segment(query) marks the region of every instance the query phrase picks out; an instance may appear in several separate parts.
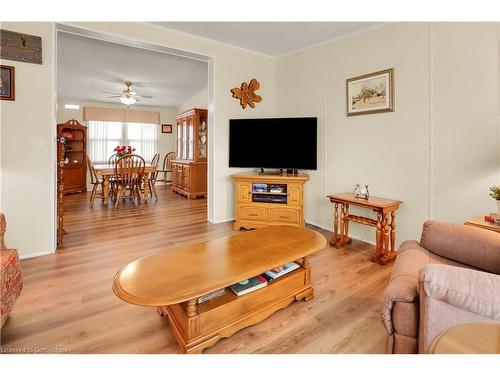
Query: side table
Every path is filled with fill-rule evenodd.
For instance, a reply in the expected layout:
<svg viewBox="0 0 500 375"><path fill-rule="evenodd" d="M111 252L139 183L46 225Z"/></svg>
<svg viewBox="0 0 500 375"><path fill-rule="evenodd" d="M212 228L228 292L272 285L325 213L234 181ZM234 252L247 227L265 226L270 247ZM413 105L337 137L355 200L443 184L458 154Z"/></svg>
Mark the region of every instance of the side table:
<svg viewBox="0 0 500 375"><path fill-rule="evenodd" d="M477 216L472 218L468 220L464 223L465 225L472 226L484 229L493 231L499 233L500 233L500 226L495 225L488 222L484 220L484 215L482 216Z"/></svg>
<svg viewBox="0 0 500 375"><path fill-rule="evenodd" d="M431 354L500 354L500 323L469 323L459 325L445 331L434 339L428 351Z"/></svg>
<svg viewBox="0 0 500 375"><path fill-rule="evenodd" d="M333 237L329 245L339 248L351 242L349 235L349 221L361 224L376 227L376 249L371 258L372 261L383 265L395 260L396 254L395 247L396 225L395 219L396 211L403 201L375 197L371 197L367 199L357 198L351 193L341 193L327 196L334 205ZM377 213L377 220L360 216L350 214L349 209L350 205L362 207L371 209ZM340 220L339 217L339 205L340 207Z"/></svg>

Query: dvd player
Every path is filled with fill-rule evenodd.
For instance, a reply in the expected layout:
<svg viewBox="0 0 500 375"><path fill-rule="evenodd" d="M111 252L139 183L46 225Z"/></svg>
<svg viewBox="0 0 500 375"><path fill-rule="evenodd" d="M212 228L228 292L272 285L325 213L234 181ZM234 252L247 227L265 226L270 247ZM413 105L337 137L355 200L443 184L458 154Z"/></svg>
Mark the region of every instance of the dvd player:
<svg viewBox="0 0 500 375"><path fill-rule="evenodd" d="M284 195L262 194L254 193L252 199L253 202L276 203L285 204L287 203L287 197L288 196Z"/></svg>

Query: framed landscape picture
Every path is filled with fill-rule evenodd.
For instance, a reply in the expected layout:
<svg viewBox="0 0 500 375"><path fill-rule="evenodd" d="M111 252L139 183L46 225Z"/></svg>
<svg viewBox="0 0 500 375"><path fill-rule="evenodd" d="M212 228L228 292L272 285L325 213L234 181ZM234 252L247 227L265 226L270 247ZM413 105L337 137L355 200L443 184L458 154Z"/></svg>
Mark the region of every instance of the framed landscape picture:
<svg viewBox="0 0 500 375"><path fill-rule="evenodd" d="M352 116L388 112L394 111L393 71L393 70L392 68L352 78L346 80L346 92L347 116Z"/></svg>
<svg viewBox="0 0 500 375"><path fill-rule="evenodd" d="M15 100L15 68L12 66L0 65L0 99L3 100L11 100L11 101Z"/></svg>
<svg viewBox="0 0 500 375"><path fill-rule="evenodd" d="M162 124L161 127L162 127L161 130L162 128L162 133L172 133L172 125L170 124Z"/></svg>

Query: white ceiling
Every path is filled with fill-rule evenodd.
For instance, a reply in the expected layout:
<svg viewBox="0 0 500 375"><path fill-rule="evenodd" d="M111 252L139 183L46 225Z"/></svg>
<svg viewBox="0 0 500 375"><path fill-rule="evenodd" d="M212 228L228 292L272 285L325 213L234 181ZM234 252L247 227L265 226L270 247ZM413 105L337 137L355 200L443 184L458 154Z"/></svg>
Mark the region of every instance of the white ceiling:
<svg viewBox="0 0 500 375"><path fill-rule="evenodd" d="M262 53L270 56L277 57L320 43L354 33L383 24L376 22L154 22L156 25L174 30L217 41L249 50Z"/></svg>
<svg viewBox="0 0 500 375"><path fill-rule="evenodd" d="M188 58L111 43L66 33L59 33L58 38L57 84L58 98L67 101L86 101L106 103L119 103L119 98L111 99L106 98L111 95L102 91L121 92L125 87L124 81L129 80L133 82L132 88L136 90L138 95L151 95L152 99L142 98L136 104L142 106L177 107L208 85L208 68L206 63Z"/></svg>

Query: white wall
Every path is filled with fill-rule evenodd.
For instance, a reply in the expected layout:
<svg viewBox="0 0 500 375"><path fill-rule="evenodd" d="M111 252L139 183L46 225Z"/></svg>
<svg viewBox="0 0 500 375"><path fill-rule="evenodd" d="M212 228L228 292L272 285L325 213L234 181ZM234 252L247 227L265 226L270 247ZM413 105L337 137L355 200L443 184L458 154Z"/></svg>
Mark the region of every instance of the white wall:
<svg viewBox="0 0 500 375"><path fill-rule="evenodd" d="M499 97L498 24L490 23L439 23L434 25L432 30L433 56L432 63L433 103L431 115L433 135L434 160L432 174L433 200L432 209L435 217L447 221L460 222L472 215L492 212L496 211L495 203L488 195L488 187L500 183L498 153L500 149L499 138Z"/></svg>
<svg viewBox="0 0 500 375"><path fill-rule="evenodd" d="M2 22L1 27L3 29L42 36L42 65L5 60L0 61L6 65L15 66L15 101L0 101L2 135L1 144L1 168L2 172L1 191L2 211L6 214L7 223L6 244L10 247L18 249L21 257L54 251L55 245L54 213L55 203L55 165L53 161L55 142L54 59L54 25L50 23L22 23ZM38 142L44 149L37 151L35 147Z"/></svg>
<svg viewBox="0 0 500 375"><path fill-rule="evenodd" d="M498 112L498 26L494 24L456 24L405 23L387 25L299 52L279 59L277 67L277 110L280 115L317 115L320 127L319 140L325 141L319 148L319 170L311 174L311 181L306 187L306 220L331 229L333 208L324 195L351 191L356 183L369 183L372 195L401 199L404 203L399 210L397 219L398 243L405 239L419 238L422 222L429 218L459 223L471 216L492 211L495 203L488 196L488 186L499 182L498 141L499 137ZM351 77L391 67L395 69L395 112L352 117L345 117L345 80ZM350 228L355 236L370 241L374 240L373 229L353 224ZM463 89L474 94L467 96L463 94ZM357 213L371 214L358 209Z"/></svg>
<svg viewBox="0 0 500 375"><path fill-rule="evenodd" d="M205 87L205 88L201 90L183 103L182 105L178 107L178 113L180 113L188 110L194 108L200 108L204 109L208 108L208 87Z"/></svg>

